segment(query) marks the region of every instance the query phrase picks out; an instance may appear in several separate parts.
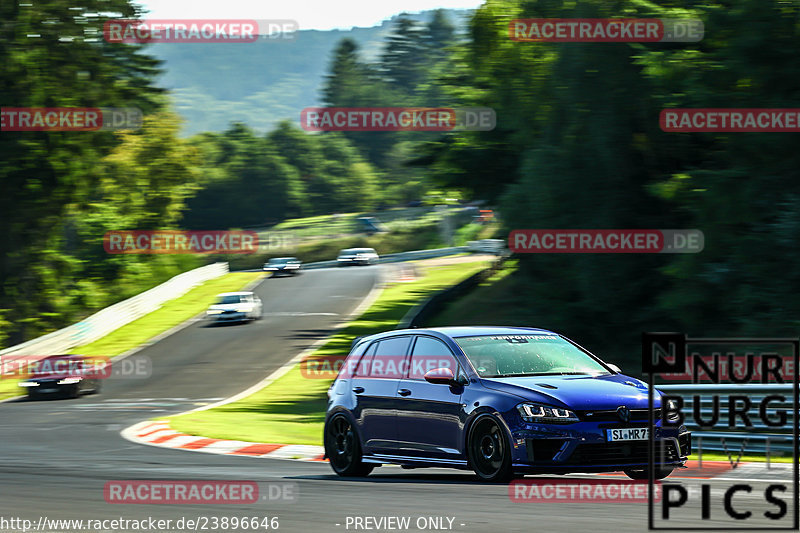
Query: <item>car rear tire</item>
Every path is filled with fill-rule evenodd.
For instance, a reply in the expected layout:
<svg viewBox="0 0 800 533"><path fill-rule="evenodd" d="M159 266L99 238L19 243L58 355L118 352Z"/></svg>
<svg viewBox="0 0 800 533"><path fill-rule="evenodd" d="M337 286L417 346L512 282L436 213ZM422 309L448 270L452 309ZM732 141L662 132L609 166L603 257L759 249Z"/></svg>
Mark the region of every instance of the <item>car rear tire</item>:
<svg viewBox="0 0 800 533"><path fill-rule="evenodd" d="M328 420L325 426L324 435L324 442L326 454L334 471L341 476L360 477L367 476L373 469L375 465L362 462L362 455L358 436L349 419L343 414L336 414Z"/></svg>
<svg viewBox="0 0 800 533"><path fill-rule="evenodd" d="M628 477L634 480L645 480L649 479L649 474L648 469L639 470L627 469L623 471ZM654 480L660 480L666 478L674 471L674 467L656 467L654 474Z"/></svg>
<svg viewBox="0 0 800 533"><path fill-rule="evenodd" d="M486 415L480 418L471 425L467 440L467 452L469 464L478 477L483 481L492 482L503 482L508 481L514 476L511 464L511 452L506 435L498 422L491 416Z"/></svg>

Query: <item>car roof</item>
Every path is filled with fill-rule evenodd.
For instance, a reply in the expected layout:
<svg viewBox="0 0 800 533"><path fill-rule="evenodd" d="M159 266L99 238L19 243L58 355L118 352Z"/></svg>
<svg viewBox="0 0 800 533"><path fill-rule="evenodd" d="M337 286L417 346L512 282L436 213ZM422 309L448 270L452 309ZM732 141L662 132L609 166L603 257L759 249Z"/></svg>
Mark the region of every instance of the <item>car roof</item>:
<svg viewBox="0 0 800 533"><path fill-rule="evenodd" d="M437 333L452 338L485 335L515 335L546 334L557 335L559 334L546 329L511 326L449 326L448 327L418 328L393 330L364 337L359 342L368 339L372 340L391 335L408 334L426 334Z"/></svg>
<svg viewBox="0 0 800 533"><path fill-rule="evenodd" d="M293 260L297 260L297 258L295 257L277 257L269 259L269 261L282 261Z"/></svg>
<svg viewBox="0 0 800 533"><path fill-rule="evenodd" d="M231 296L236 295L240 296L247 295L252 295L255 293L251 292L245 292L247 291L243 292L229 292L217 294L218 297L225 296Z"/></svg>

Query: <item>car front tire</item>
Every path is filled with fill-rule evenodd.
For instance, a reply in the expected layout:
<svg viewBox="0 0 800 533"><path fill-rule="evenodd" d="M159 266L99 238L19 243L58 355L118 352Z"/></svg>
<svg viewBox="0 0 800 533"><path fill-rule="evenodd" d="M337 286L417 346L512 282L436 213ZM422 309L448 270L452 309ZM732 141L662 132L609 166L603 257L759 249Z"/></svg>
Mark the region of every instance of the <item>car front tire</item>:
<svg viewBox="0 0 800 533"><path fill-rule="evenodd" d="M373 469L374 465L363 462L359 439L355 429L348 418L343 414L336 414L329 419L325 426L324 433L324 445L326 454L335 473L340 476L359 477L367 476Z"/></svg>
<svg viewBox="0 0 800 533"><path fill-rule="evenodd" d="M511 450L506 435L498 421L490 415L486 415L477 419L470 427L467 440L467 452L469 465L480 479L487 482L503 482L508 481L514 476L511 464Z"/></svg>
<svg viewBox="0 0 800 533"><path fill-rule="evenodd" d="M79 397L81 393L80 385L76 383L77 384L65 386L63 392L64 396L68 398L74 399Z"/></svg>

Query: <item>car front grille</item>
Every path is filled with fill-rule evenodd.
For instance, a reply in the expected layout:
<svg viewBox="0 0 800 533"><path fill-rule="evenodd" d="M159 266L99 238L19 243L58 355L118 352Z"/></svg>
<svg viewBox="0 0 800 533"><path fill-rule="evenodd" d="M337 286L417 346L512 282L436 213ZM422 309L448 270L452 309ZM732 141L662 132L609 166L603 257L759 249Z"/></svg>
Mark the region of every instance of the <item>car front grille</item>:
<svg viewBox="0 0 800 533"><path fill-rule="evenodd" d="M579 465L596 466L619 464L641 464L649 462L648 441L590 444L580 444L565 463L572 465ZM673 440L655 442L655 459L656 463L675 462L680 459ZM661 458L661 442L663 442L665 455Z"/></svg>
<svg viewBox="0 0 800 533"><path fill-rule="evenodd" d="M590 410L588 411L577 411L579 418L586 421L607 422L615 422L619 423L621 420L617 410ZM648 409L631 409L629 422L648 422L649 418ZM658 420L661 416L661 409L654 409L654 420Z"/></svg>

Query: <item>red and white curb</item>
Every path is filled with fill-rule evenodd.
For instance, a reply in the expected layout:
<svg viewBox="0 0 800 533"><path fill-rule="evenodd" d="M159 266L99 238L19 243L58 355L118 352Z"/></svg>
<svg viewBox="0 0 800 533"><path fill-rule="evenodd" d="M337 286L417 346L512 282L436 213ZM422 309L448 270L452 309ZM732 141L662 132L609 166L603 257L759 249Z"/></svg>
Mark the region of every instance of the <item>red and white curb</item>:
<svg viewBox="0 0 800 533"><path fill-rule="evenodd" d="M120 434L126 439L136 443L179 450L238 456L244 456L303 461L323 461L324 450L323 446L303 445L292 445L248 442L232 440L216 439L186 434L172 430L167 420L157 420L138 423L123 430Z"/></svg>

